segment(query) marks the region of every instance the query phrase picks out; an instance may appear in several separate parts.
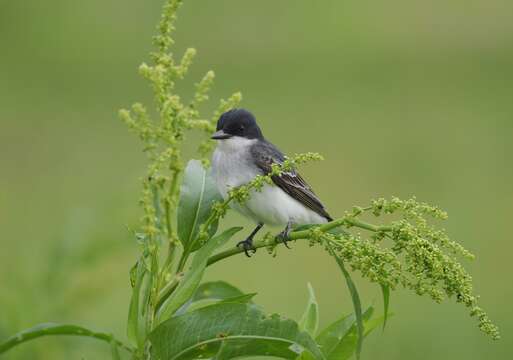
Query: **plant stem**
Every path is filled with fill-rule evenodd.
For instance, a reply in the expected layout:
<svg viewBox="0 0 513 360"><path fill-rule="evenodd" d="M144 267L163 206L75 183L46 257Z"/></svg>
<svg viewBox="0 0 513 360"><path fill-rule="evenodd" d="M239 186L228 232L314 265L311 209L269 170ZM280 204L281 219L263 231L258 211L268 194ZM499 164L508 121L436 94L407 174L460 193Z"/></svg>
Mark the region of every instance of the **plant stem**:
<svg viewBox="0 0 513 360"><path fill-rule="evenodd" d="M188 258L189 254L185 248L184 251L182 254L178 264L176 272L179 273L183 271L183 267L184 268Z"/></svg>
<svg viewBox="0 0 513 360"><path fill-rule="evenodd" d="M164 274L171 263L176 247L174 242L176 238L172 228L172 219L174 215L174 207L171 206L175 201L178 187L179 171L175 170L172 175L167 197L164 202L166 219L166 224L168 247L168 251L167 256L162 271Z"/></svg>
<svg viewBox="0 0 513 360"><path fill-rule="evenodd" d="M174 197L174 196L176 189L177 180L178 176L177 171L174 171L171 178L171 181L168 192L167 197L165 200L166 223L166 230L167 228L168 237L170 237L172 233L172 218L171 203Z"/></svg>
<svg viewBox="0 0 513 360"><path fill-rule="evenodd" d="M174 290L176 288L180 281L183 276L184 275L180 276L178 273L172 280L165 285L159 293L154 311L156 313L160 308L164 302Z"/></svg>
<svg viewBox="0 0 513 360"><path fill-rule="evenodd" d="M371 224L360 220L352 216L347 216L319 226L319 230L326 232L335 228L343 226L348 227L355 227L374 232L390 232L393 228L390 226L380 226ZM244 252L244 249L237 246L214 255L208 259L207 266L211 265L225 258ZM289 234L289 240L309 239L311 236L311 229L306 229L308 230L294 231ZM258 240L253 243L253 247L256 249L272 245L276 245L282 243L276 236L273 243L264 239Z"/></svg>
<svg viewBox="0 0 513 360"><path fill-rule="evenodd" d="M392 231L393 227L391 226L379 226L375 225L359 220L360 219L350 217L345 221L349 224L353 226L357 227L374 232L388 232Z"/></svg>

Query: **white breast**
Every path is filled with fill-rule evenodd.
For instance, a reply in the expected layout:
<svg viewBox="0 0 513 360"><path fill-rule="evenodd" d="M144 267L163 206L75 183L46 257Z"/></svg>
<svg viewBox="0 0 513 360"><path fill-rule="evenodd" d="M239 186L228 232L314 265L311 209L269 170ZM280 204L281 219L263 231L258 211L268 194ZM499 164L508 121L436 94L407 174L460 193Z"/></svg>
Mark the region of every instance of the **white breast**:
<svg viewBox="0 0 513 360"><path fill-rule="evenodd" d="M218 141L218 145L213 154L212 163L213 174L219 190L223 198L227 198L227 194L230 189L247 183L262 172L257 167L250 162L250 149L256 140L251 140L239 137L232 138Z"/></svg>
<svg viewBox="0 0 513 360"><path fill-rule="evenodd" d="M250 198L243 204L232 202L231 207L258 223L263 223L269 225L284 225L290 222L298 224L325 223L325 219L303 205L276 186L266 185L259 191L252 191ZM247 183L263 172L251 162L250 149L256 140L251 140L238 137L234 137L229 139L220 141L213 155L212 162L213 173L218 189L225 199L230 189Z"/></svg>

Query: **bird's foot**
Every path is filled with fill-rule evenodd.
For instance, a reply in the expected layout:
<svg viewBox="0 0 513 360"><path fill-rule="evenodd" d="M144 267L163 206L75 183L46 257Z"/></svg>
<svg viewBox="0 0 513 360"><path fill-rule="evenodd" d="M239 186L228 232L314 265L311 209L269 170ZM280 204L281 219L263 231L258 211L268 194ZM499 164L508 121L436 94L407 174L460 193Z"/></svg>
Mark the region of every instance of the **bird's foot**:
<svg viewBox="0 0 513 360"><path fill-rule="evenodd" d="M292 229L292 227L291 223L287 223L287 224L284 230L277 235L277 237L278 241L282 242L288 249L291 249L288 244L289 238L290 233Z"/></svg>
<svg viewBox="0 0 513 360"><path fill-rule="evenodd" d="M244 252L247 257L251 257L250 252L250 251L254 254L256 253L256 249L253 246L253 239L250 237L243 241L241 241L235 246L240 247L244 250Z"/></svg>

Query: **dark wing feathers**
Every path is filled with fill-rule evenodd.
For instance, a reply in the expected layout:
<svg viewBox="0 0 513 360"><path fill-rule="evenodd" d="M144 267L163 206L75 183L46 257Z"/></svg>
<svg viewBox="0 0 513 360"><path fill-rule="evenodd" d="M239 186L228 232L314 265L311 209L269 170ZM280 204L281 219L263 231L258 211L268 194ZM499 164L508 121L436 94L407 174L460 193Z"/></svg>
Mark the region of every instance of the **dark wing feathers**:
<svg viewBox="0 0 513 360"><path fill-rule="evenodd" d="M333 220L325 209L323 205L311 188L301 176L296 171L283 172L280 176L273 176L272 179L275 184L292 197L304 205L329 221ZM264 174L268 174L271 170L273 163L281 164L285 159L284 155L272 144L264 140L256 143L251 149L252 155L258 167L262 170Z"/></svg>

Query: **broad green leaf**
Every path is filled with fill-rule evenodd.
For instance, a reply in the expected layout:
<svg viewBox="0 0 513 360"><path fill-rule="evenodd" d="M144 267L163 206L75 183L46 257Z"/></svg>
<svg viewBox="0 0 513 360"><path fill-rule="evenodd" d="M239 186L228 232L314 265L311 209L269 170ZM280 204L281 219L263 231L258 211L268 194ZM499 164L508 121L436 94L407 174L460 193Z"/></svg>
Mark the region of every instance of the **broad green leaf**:
<svg viewBox="0 0 513 360"><path fill-rule="evenodd" d="M349 290L352 299L356 321L357 335L356 358L359 359L362 347L364 327L363 324L362 312L360 298L356 287L349 273L346 269L342 260L338 256L334 255L334 257L342 272L345 278L347 286Z"/></svg>
<svg viewBox="0 0 513 360"><path fill-rule="evenodd" d="M4 342L0 343L0 355L13 347L23 343L43 336L58 335L79 336L96 338L96 339L104 341L110 344L114 342L117 347L121 347L128 351L132 352L134 350L117 340L111 335L106 333L96 332L80 326L64 324L44 323L22 331L7 339Z"/></svg>
<svg viewBox="0 0 513 360"><path fill-rule="evenodd" d="M307 350L313 359L325 359L314 340L305 332L301 332L294 321L281 318L277 315L266 316L255 305L225 302L201 308L195 311L171 318L158 326L149 336L154 358L162 360L180 360L201 358L230 359L237 357L254 356L275 356L287 359L295 359Z"/></svg>
<svg viewBox="0 0 513 360"><path fill-rule="evenodd" d="M185 250L191 252L197 250L201 245L196 241L200 226L209 217L212 206L215 202L222 199L218 191L214 181L208 172L198 160L190 160L185 170L183 180L180 191L180 195L177 213L177 230L179 238ZM210 238L214 235L217 229L217 223L209 228Z"/></svg>
<svg viewBox="0 0 513 360"><path fill-rule="evenodd" d="M131 273L132 293L129 308L127 326L127 335L132 344L138 346L144 342L144 325L141 318L140 301L141 287L143 283L146 271L144 261L141 257L132 269Z"/></svg>
<svg viewBox="0 0 513 360"><path fill-rule="evenodd" d="M258 294L256 293L247 293L249 294L244 294L242 295L224 299L219 301L219 303L231 303L252 304L252 299Z"/></svg>
<svg viewBox="0 0 513 360"><path fill-rule="evenodd" d="M308 283L309 298L306 309L302 316L301 320L299 322L299 326L301 330L306 331L312 336L315 336L317 332L319 323L319 312L318 305L312 285Z"/></svg>
<svg viewBox="0 0 513 360"><path fill-rule="evenodd" d="M257 293L250 293L224 299L207 298L192 302L183 312L190 312L208 306L219 303L250 303L252 299Z"/></svg>
<svg viewBox="0 0 513 360"><path fill-rule="evenodd" d="M197 289L191 299L176 312L177 315L182 314L186 311L191 311L205 306L214 304L225 299L232 299L241 296L245 296L244 293L229 283L222 281L215 281L211 282L202 283Z"/></svg>
<svg viewBox="0 0 513 360"><path fill-rule="evenodd" d="M244 295L243 292L232 285L226 282L222 281L215 281L211 282L206 282L201 284L196 291L193 297L192 296L192 301L196 301L204 299L224 299L237 296Z"/></svg>
<svg viewBox="0 0 513 360"><path fill-rule="evenodd" d="M204 307L218 303L221 300L212 298L205 298L207 299L203 299L196 301L192 302L179 309L176 313L176 315L181 315L186 312L190 312Z"/></svg>
<svg viewBox="0 0 513 360"><path fill-rule="evenodd" d="M323 330L316 339L322 351L328 360L341 360L350 358L357 349L358 341L357 321L355 315L351 314L336 321ZM362 315L362 319L364 322L364 329L366 326L367 322L371 317L373 313L373 308L369 307Z"/></svg>
<svg viewBox="0 0 513 360"><path fill-rule="evenodd" d="M168 299L162 305L158 312L158 317L159 323L169 318L183 305L190 299L198 287L203 276L209 256L218 248L225 244L236 233L242 229L241 227L234 227L227 230L221 234L211 239L202 247L196 252L189 268L184 277Z"/></svg>
<svg viewBox="0 0 513 360"><path fill-rule="evenodd" d="M383 297L384 313L383 329L384 331L387 321L388 317L389 307L390 289L389 286L385 285L380 285L381 287Z"/></svg>

